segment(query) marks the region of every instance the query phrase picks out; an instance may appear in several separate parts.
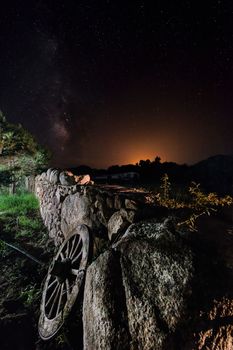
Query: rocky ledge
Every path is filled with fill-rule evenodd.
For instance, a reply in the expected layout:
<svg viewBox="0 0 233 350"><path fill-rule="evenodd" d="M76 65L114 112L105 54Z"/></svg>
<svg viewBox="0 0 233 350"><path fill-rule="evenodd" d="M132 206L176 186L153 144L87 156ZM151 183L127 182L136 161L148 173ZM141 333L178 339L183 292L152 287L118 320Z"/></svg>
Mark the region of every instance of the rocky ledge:
<svg viewBox="0 0 233 350"><path fill-rule="evenodd" d="M146 218L157 217L164 215L165 211L158 207L147 203L147 193L133 189L129 189L119 186L114 186L94 185L91 181L88 175L81 177L74 177L71 173L65 172L60 173L56 170L49 169L47 172L36 177L35 186L35 191L38 198L39 198L41 215L45 225L48 228L50 237L54 239L56 245L60 244L78 224L86 224L95 236L109 239L112 243L116 237L124 232L130 224L134 223Z"/></svg>

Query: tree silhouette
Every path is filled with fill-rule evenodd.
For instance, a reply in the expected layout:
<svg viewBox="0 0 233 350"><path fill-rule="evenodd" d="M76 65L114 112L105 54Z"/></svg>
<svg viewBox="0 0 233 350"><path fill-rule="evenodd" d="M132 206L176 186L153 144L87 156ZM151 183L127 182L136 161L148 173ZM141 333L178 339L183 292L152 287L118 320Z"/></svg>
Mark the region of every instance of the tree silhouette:
<svg viewBox="0 0 233 350"><path fill-rule="evenodd" d="M49 158L49 152L39 145L31 134L26 130L19 124L15 124L9 123L1 111L0 114L0 157L3 157L5 166L1 171L8 171L10 174L10 179L12 186L12 194L15 190L15 185L19 179L26 175L34 174L40 170L47 165ZM1 179L5 175L6 177L6 173L2 173L0 177Z"/></svg>

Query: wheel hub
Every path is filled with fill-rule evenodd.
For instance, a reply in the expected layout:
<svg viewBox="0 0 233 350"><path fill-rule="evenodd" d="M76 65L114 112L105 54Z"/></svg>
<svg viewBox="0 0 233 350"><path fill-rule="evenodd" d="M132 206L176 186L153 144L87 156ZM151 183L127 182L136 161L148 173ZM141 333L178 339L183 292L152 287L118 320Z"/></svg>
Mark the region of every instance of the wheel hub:
<svg viewBox="0 0 233 350"><path fill-rule="evenodd" d="M51 267L51 269L50 274L58 278L59 282L62 283L64 282L71 272L72 262L70 258L65 258L65 259L61 261L57 260L54 261Z"/></svg>
<svg viewBox="0 0 233 350"><path fill-rule="evenodd" d="M47 277L45 281L42 297L41 306L41 312L38 327L39 333L42 339L46 340L52 338L59 330L69 315L82 286L89 257L90 240L88 227L85 225L78 225L74 231L70 235L61 245L48 271Z"/></svg>

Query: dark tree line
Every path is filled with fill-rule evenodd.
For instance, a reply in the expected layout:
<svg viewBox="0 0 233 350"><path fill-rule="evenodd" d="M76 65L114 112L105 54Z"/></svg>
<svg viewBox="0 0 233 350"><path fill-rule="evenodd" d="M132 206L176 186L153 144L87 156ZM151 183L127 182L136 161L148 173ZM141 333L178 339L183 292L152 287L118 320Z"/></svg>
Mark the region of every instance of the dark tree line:
<svg viewBox="0 0 233 350"><path fill-rule="evenodd" d="M233 194L233 155L217 155L209 158L194 165L190 166L186 164L181 165L174 162L161 162L161 160L158 156L152 161L148 159L146 160L140 160L137 164L121 165L116 165L112 166L107 169L93 169L87 166L80 166L71 170L76 174L89 174L93 177L104 176L108 179L108 175L132 172L137 172L140 176L139 183L144 184L159 184L164 174L168 175L171 182L178 185L188 185L193 181L200 183L204 190L216 192L220 194Z"/></svg>

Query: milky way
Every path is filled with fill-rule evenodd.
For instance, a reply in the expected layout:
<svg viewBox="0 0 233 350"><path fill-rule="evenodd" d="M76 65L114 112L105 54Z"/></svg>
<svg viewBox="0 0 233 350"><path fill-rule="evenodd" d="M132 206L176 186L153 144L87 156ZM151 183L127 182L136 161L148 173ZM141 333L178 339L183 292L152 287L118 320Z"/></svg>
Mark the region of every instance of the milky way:
<svg viewBox="0 0 233 350"><path fill-rule="evenodd" d="M21 123L37 136L39 141L49 147L53 153L53 164L59 166L87 164L100 167L118 163L136 162L141 158L153 158L158 155L164 160L193 163L216 153L233 153L232 123L233 101L231 96L233 88L233 3L229 1L207 1L205 7L193 2L185 1L178 5L160 0L151 4L145 1L130 2L124 1L106 1L93 3L93 1L62 1L50 2L43 0L22 4L16 1L15 5L5 3L0 15L0 107L10 120Z"/></svg>

